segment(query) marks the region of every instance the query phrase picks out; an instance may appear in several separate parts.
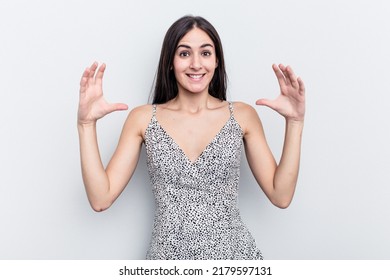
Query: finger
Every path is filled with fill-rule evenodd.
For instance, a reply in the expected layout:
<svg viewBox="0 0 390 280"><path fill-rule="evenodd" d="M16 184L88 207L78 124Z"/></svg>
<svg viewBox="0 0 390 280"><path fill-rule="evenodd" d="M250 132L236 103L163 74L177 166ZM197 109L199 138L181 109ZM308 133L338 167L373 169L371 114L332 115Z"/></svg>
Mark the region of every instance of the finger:
<svg viewBox="0 0 390 280"><path fill-rule="evenodd" d="M104 62L99 68L96 74L96 78L95 79L96 83L102 84L102 80L104 75L104 72L106 68L106 64Z"/></svg>
<svg viewBox="0 0 390 280"><path fill-rule="evenodd" d="M108 113L110 113L116 111L121 111L126 110L128 109L128 105L121 103L112 103L114 104L110 104L108 108Z"/></svg>
<svg viewBox="0 0 390 280"><path fill-rule="evenodd" d="M256 101L256 105L265 106L270 108L274 110L276 109L276 106L274 101L267 99L260 99Z"/></svg>
<svg viewBox="0 0 390 280"><path fill-rule="evenodd" d="M288 71L287 70L288 66L284 66L283 64L279 64L279 68L283 75L285 80L286 85L291 85L291 81L289 77Z"/></svg>
<svg viewBox="0 0 390 280"><path fill-rule="evenodd" d="M98 63L96 62L94 62L89 69L90 69L89 78L89 83L94 83L94 78L96 70L98 66Z"/></svg>
<svg viewBox="0 0 390 280"><path fill-rule="evenodd" d="M81 86L83 82L87 79L88 79L89 75L89 68L86 68L83 73L80 81L80 86Z"/></svg>
<svg viewBox="0 0 390 280"><path fill-rule="evenodd" d="M84 93L86 91L89 77L89 68L86 68L85 71L84 71L80 81L80 93Z"/></svg>
<svg viewBox="0 0 390 280"><path fill-rule="evenodd" d="M98 62L96 61L95 61L91 64L90 69L92 70L96 70L98 66Z"/></svg>
<svg viewBox="0 0 390 280"><path fill-rule="evenodd" d="M303 81L299 76L297 79L299 86L299 94L303 96L305 95L305 86Z"/></svg>
<svg viewBox="0 0 390 280"><path fill-rule="evenodd" d="M275 64L273 64L272 67L278 80L278 82L280 86L281 87L286 85L286 81L282 71L279 66L278 66Z"/></svg>
<svg viewBox="0 0 390 280"><path fill-rule="evenodd" d="M297 78L294 72L290 66L287 66L286 69L286 79L288 79L291 84L294 88L298 88L299 86L298 81L297 83Z"/></svg>

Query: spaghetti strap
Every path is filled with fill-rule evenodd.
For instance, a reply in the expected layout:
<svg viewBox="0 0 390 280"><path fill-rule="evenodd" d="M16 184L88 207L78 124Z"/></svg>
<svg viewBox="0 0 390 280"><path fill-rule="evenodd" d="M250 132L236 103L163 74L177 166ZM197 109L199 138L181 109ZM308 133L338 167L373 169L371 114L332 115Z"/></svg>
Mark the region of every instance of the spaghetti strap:
<svg viewBox="0 0 390 280"><path fill-rule="evenodd" d="M233 102L232 101L228 101L229 105L230 115L233 116L234 116L233 107Z"/></svg>
<svg viewBox="0 0 390 280"><path fill-rule="evenodd" d="M152 117L155 118L156 116L156 110L157 104L153 104L152 109Z"/></svg>

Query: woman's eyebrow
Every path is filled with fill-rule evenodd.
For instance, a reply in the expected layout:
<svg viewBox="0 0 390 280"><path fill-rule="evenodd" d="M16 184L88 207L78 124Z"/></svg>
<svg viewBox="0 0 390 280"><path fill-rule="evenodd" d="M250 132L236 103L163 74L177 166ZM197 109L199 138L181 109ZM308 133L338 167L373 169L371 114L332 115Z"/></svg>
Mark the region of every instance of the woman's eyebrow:
<svg viewBox="0 0 390 280"><path fill-rule="evenodd" d="M182 48L191 49L191 47L187 45L183 44L181 44L177 46L177 49L181 48L182 46ZM215 47L211 44L207 43L202 45L201 44L200 48L210 47L214 48Z"/></svg>
<svg viewBox="0 0 390 280"><path fill-rule="evenodd" d="M177 49L181 48L185 48L190 49L192 48L190 46L181 44L182 45L179 45L178 44Z"/></svg>
<svg viewBox="0 0 390 280"><path fill-rule="evenodd" d="M201 48L210 47L214 48L214 46L212 44L208 43L201 45Z"/></svg>

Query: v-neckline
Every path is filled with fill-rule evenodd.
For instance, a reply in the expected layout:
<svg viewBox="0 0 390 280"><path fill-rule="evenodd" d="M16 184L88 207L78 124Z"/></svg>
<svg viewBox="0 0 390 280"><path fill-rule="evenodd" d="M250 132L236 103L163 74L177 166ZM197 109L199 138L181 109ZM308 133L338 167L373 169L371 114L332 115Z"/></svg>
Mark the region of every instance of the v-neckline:
<svg viewBox="0 0 390 280"><path fill-rule="evenodd" d="M204 154L215 141L229 123L233 117L232 113L224 124L218 131L217 133L205 147L199 155L193 160L190 159L181 147L175 140L164 128L159 122L156 117L157 116L152 116L159 127L163 132L177 148L182 155L185 159L190 165L195 165L201 158Z"/></svg>

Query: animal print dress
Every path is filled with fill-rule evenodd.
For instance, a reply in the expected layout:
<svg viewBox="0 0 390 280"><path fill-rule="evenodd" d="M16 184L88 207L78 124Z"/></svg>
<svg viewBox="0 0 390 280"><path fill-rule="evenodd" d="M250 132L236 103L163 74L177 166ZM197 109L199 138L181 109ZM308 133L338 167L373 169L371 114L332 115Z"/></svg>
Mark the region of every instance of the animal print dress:
<svg viewBox="0 0 390 280"><path fill-rule="evenodd" d="M182 150L160 125L156 117L156 105L153 106L153 115L145 133L145 142L147 157L147 165L155 198L156 208L152 237L146 259L262 259L262 254L256 246L254 239L241 219L238 207L239 174L243 132L233 114L233 105L229 102L230 117L218 133L205 149L195 162L191 162Z"/></svg>

